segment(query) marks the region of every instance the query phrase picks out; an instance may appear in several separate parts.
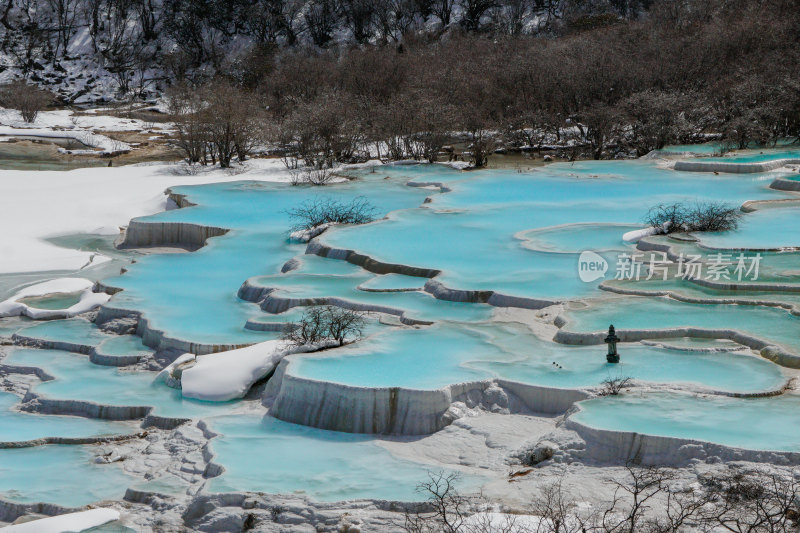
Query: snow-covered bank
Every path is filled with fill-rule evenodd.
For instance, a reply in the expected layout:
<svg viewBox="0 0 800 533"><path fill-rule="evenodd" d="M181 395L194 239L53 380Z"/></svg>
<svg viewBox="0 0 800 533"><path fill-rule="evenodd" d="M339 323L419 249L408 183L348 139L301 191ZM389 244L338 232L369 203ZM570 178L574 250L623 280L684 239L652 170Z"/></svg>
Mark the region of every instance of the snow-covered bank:
<svg viewBox="0 0 800 533"><path fill-rule="evenodd" d="M44 240L53 237L75 234L115 235L134 217L157 213L167 208L166 189L171 186L242 180L289 181L290 175L280 160L252 160L247 162L243 173L232 173L219 169L203 169L195 173L180 172L181 166L173 164L141 165L107 168L88 168L70 171L45 171L35 172L0 170L0 225L6 229L0 235L0 273L26 272L50 270L77 270L105 259L91 252L63 248Z"/></svg>
<svg viewBox="0 0 800 533"><path fill-rule="evenodd" d="M26 123L17 110L0 108L0 135L12 137L73 140L92 149L71 151L72 153L109 154L128 151L132 148L130 144L116 140L96 132L101 131L122 131L137 132L150 130L154 127L144 121L94 113L86 114L78 114L71 110L43 111L39 113L33 123ZM169 123L166 128L172 127Z"/></svg>
<svg viewBox="0 0 800 533"><path fill-rule="evenodd" d="M186 355L180 357L177 364L169 371L173 378L180 380L183 396L208 401L227 401L244 397L253 384L270 374L287 355L316 350L320 346L294 346L282 340L270 340L247 347L205 355L194 359ZM182 368L179 377L176 371Z"/></svg>
<svg viewBox="0 0 800 533"><path fill-rule="evenodd" d="M23 315L35 319L69 318L96 308L110 300L110 295L103 293L96 293L92 291L94 283L89 280L81 278L61 278L40 283L24 288L8 299L0 303L0 318ZM44 297L50 295L68 295L73 293L79 298L77 302L70 306L62 309L47 309L39 308L23 303L26 298Z"/></svg>
<svg viewBox="0 0 800 533"><path fill-rule="evenodd" d="M254 383L268 374L285 355L288 347L284 341L272 340L247 347L198 357L195 364L182 371L180 378L183 396L208 401L227 401L243 397Z"/></svg>
<svg viewBox="0 0 800 533"><path fill-rule="evenodd" d="M31 137L41 138L42 140L53 139L59 139L75 141L91 149L77 150L67 150L68 153L87 154L110 154L126 152L132 148L130 144L115 140L103 135L97 134L84 130L67 131L36 128L18 128L7 126L0 126L0 135L11 137L20 137L24 138Z"/></svg>
<svg viewBox="0 0 800 533"><path fill-rule="evenodd" d="M46 518L0 528L3 533L57 533L76 532L98 527L110 522L120 519L120 514L117 510L105 508L99 508L85 511Z"/></svg>

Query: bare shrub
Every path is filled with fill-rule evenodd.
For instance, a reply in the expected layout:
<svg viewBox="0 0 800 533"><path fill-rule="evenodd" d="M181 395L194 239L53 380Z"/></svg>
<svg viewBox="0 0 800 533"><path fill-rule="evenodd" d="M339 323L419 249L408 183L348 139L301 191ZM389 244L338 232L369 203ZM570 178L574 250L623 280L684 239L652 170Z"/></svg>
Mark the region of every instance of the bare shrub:
<svg viewBox="0 0 800 533"><path fill-rule="evenodd" d="M427 498L422 508L406 512L404 528L408 533L636 533L718 532L749 533L772 532L788 533L797 531L800 518L800 486L793 472L778 472L732 466L725 471L715 471L698 476L700 483L687 486L678 476L676 469L638 466L627 464L625 478L608 480L605 484L611 499L588 508L567 493L560 477L556 482L546 485L535 494L529 513L535 517L531 522L514 521L512 514L508 514L509 520L490 520L472 513L480 512L482 507L479 499L462 495L457 490L458 475L433 474L417 489Z"/></svg>
<svg viewBox="0 0 800 533"><path fill-rule="evenodd" d="M0 101L4 107L18 110L25 122L30 123L34 122L40 111L53 101L53 95L49 92L27 83L23 81L16 81L0 87Z"/></svg>
<svg viewBox="0 0 800 533"><path fill-rule="evenodd" d="M632 382L632 377L616 377L614 378L609 378L601 382L602 387L599 393L600 396L614 396L619 395L622 390L630 386Z"/></svg>
<svg viewBox="0 0 800 533"><path fill-rule="evenodd" d="M283 339L297 346L301 346L331 341L336 342L339 346L359 340L363 335L363 331L366 324L366 319L363 313L334 306L313 306L306 309L300 320L295 323L287 324L283 332Z"/></svg>
<svg viewBox="0 0 800 533"><path fill-rule="evenodd" d="M373 221L377 213L377 209L362 195L346 202L330 197L315 197L288 211L288 215L292 221L291 231L297 231L308 230L321 225L330 223L347 224L363 224Z"/></svg>
<svg viewBox="0 0 800 533"><path fill-rule="evenodd" d="M739 208L729 204L717 202L697 202L692 204L684 202L669 204L660 204L650 209L644 219L646 224L659 229L666 233L704 231L728 231L737 229L743 214Z"/></svg>
<svg viewBox="0 0 800 533"><path fill-rule="evenodd" d="M537 533L582 533L591 529L592 522L595 518L593 514L587 514L581 511L576 501L568 496L563 488L563 477L559 477L558 480L543 487L538 493L532 505L531 513L543 519L535 531Z"/></svg>
<svg viewBox="0 0 800 533"><path fill-rule="evenodd" d="M291 178L291 184L295 186L305 184L309 185L322 186L329 184L333 180L335 176L332 169L326 167L322 168L304 167L304 168L291 170L290 174ZM287 160L284 160L285 165Z"/></svg>
<svg viewBox="0 0 800 533"><path fill-rule="evenodd" d="M445 474L444 472L428 472L429 479L417 485L417 492L424 498L428 505L428 510L418 510L414 512L406 512L404 529L409 533L432 533L436 532L449 533L465 532L465 522L471 506L470 498L461 494L456 486L460 478L456 473Z"/></svg>
<svg viewBox="0 0 800 533"><path fill-rule="evenodd" d="M781 532L796 531L800 517L800 485L796 479L793 472L786 474L757 471L745 471L741 468L731 467L729 471L700 479L703 486L708 492L709 499L713 504L702 509L702 518L707 526L734 532L753 532L758 531Z"/></svg>

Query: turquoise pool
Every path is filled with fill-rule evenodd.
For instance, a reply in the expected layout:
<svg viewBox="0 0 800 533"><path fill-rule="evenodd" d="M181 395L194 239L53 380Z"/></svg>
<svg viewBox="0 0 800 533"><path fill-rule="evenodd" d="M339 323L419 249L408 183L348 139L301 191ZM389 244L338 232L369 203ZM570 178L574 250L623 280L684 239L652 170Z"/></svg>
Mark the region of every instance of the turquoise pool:
<svg viewBox="0 0 800 533"><path fill-rule="evenodd" d="M501 309L484 303L492 290L507 296L565 302L568 331L603 332L611 322L619 329L658 329L683 326L716 329L733 327L800 354L800 323L787 310L761 306L687 304L666 298L620 296L598 291L602 278L584 284L577 271L579 253L594 250L613 267L618 254L635 250L621 235L639 227L650 206L678 201L722 201L738 205L747 201L792 198L790 194L768 188L774 174L730 175L675 172L652 160L557 163L531 171L503 170L457 171L443 165L384 166L350 172L359 179L321 188L243 181L173 189L198 205L143 218L151 222L187 222L231 229L196 252L142 255L123 275L103 276L105 283L124 289L113 296L110 306L143 312L153 327L174 338L204 344L248 344L279 337L276 324L299 319L302 308L274 315L236 296L243 282L275 289L273 298L309 299L334 298L360 305L389 308L434 325L411 328L372 314L362 342L322 353L291 356L287 372L300 377L366 387L441 388L453 383L496 378L561 389L597 387L604 379L627 376L673 391L585 402L575 419L596 427L709 440L737 446L789 450L800 449L800 434L786 417L798 401L795 396L757 400L685 394L691 392L755 393L780 388L786 378L778 366L749 352L713 353L685 350L714 344L675 339L674 349L634 344L620 345L621 364L608 365L604 346L570 346L553 342L555 310ZM414 487L425 478L429 465L397 460L372 436L342 434L295 426L268 417L260 403L214 403L189 400L156 379L156 372L95 366L86 355L15 347L6 349L2 364L39 366L56 379L34 384L33 391L48 398L153 407L157 415L207 420L218 436L212 442L215 459L226 471L208 485L214 491L298 492L325 501L353 498L417 499ZM27 450L0 450L0 496L21 501L41 500L73 506L120 495L126 486L146 486L112 465L93 465L91 447L44 447ZM378 261L442 271L435 279L448 288L470 290L476 303L439 300L424 290L427 278L369 272L345 261L305 254L306 245L288 240L289 210L322 194L347 201L363 194L376 208L379 219L367 225L334 227L317 239L326 245L363 254ZM137 336L110 336L83 318L40 323L0 319L0 337L20 330L24 336L90 346L110 355L153 355ZM725 248L800 247L790 229L797 226L797 209L783 208L746 213L739 231L700 236L702 246ZM0 395L0 422L14 441L65 432L79 436L116 432L127 425L16 413L16 397ZM800 267L797 253L767 253L764 258L764 279L796 280ZM717 291L674 279L638 286L713 297L741 296L741 292ZM745 161L751 157L779 158L794 149L784 147L766 154L741 154L725 160ZM181 491L180 483L168 477L150 481L152 487ZM433 187L410 187L409 183L446 183L447 193ZM681 251L697 251L696 243L672 243ZM298 267L282 274L282 267L292 258ZM768 298L772 295L755 291L749 296ZM476 488L485 480L470 477Z"/></svg>

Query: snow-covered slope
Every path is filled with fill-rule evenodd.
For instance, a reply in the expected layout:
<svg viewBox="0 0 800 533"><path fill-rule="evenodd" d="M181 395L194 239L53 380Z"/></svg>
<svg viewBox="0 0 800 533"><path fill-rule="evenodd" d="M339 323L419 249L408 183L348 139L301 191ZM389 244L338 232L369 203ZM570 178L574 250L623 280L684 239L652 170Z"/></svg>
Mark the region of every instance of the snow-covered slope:
<svg viewBox="0 0 800 533"><path fill-rule="evenodd" d="M280 160L252 160L246 163L246 172L237 174L218 169L204 169L196 174L181 172L182 166L174 164L140 165L106 168L89 168L70 171L43 171L33 172L1 170L0 176L0 273L64 270L76 271L89 264L108 259L90 252L61 248L43 239L50 237L77 234L115 235L134 217L155 213L165 209L167 200L165 190L171 186L242 180L287 181L291 178Z"/></svg>

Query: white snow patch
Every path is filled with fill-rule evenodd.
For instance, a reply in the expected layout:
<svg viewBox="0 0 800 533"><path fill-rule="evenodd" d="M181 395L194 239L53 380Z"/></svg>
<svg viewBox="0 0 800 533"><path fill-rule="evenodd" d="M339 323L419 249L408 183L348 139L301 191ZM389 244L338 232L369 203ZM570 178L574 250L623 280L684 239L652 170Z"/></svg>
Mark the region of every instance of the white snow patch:
<svg viewBox="0 0 800 533"><path fill-rule="evenodd" d="M43 239L74 234L115 234L134 217L153 214L165 210L167 206L166 189L172 186L234 181L245 179L288 182L291 176L279 159L256 159L246 162L239 174L219 169L205 169L188 172L179 172L186 166L173 164L156 164L87 168L69 171L29 171L0 170L0 228L0 274L52 270L78 271L89 263L109 259L92 252L62 248Z"/></svg>
<svg viewBox="0 0 800 533"><path fill-rule="evenodd" d="M533 515L519 515L490 511L473 514L466 518L464 522L465 529L468 531L500 531L508 533L528 533L541 530L548 531L553 530L554 525L542 517Z"/></svg>
<svg viewBox="0 0 800 533"><path fill-rule="evenodd" d="M208 401L227 401L243 397L255 382L268 374L287 353L289 348L285 341L271 340L243 348L198 357L195 365L182 371L181 382L183 396Z"/></svg>
<svg viewBox="0 0 800 533"><path fill-rule="evenodd" d="M456 170L464 170L471 167L471 163L464 161L453 161L449 162L442 162L436 163L448 166Z"/></svg>
<svg viewBox="0 0 800 533"><path fill-rule="evenodd" d="M61 278L40 283L24 288L8 299L0 303L0 318L5 317L25 315L33 319L47 319L72 317L91 310L105 303L111 298L109 294L92 292L93 282L87 279L79 278ZM25 298L50 295L67 294L80 293L78 302L65 309L44 309L31 307L19 301Z"/></svg>
<svg viewBox="0 0 800 533"><path fill-rule="evenodd" d="M195 354L189 353L184 353L176 358L173 362L160 371L156 377L156 381L160 380L162 381L166 381L176 367L185 362L195 359Z"/></svg>
<svg viewBox="0 0 800 533"><path fill-rule="evenodd" d="M295 231L290 233L290 239L294 241L303 242L307 242L321 234L329 228L337 224L338 223L333 222L329 223L324 223L313 227L309 229Z"/></svg>
<svg viewBox="0 0 800 533"><path fill-rule="evenodd" d="M105 508L99 508L80 512L66 514L32 521L21 524L12 525L0 528L3 533L58 533L77 532L96 527L119 519L121 514L117 510Z"/></svg>
<svg viewBox="0 0 800 533"><path fill-rule="evenodd" d="M271 340L243 348L199 356L195 365L182 371L181 384L183 396L208 401L226 401L244 397L254 383L266 376L288 355L301 352L314 351L321 346L311 345L298 347L281 340Z"/></svg>
<svg viewBox="0 0 800 533"><path fill-rule="evenodd" d="M119 141L114 140L106 136L92 133L85 130L73 130L73 131L36 128L25 128L6 126L0 126L0 135L15 137L33 137L45 139L67 139L76 141L89 147L97 148L99 150L92 150L82 149L70 150L62 148L59 151L72 154L83 154L96 155L100 153L110 154L111 153L128 151L132 148L129 144Z"/></svg>
<svg viewBox="0 0 800 533"><path fill-rule="evenodd" d="M670 222L666 222L661 228L652 226L637 230L634 230L624 233L622 237L625 242L635 243L645 237L660 234L665 234Z"/></svg>

